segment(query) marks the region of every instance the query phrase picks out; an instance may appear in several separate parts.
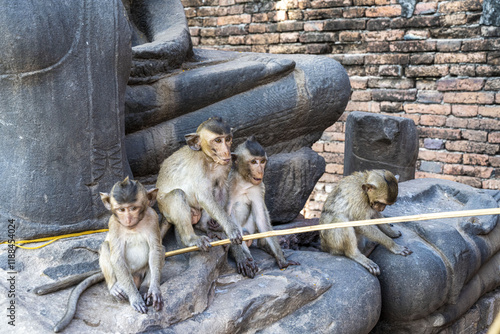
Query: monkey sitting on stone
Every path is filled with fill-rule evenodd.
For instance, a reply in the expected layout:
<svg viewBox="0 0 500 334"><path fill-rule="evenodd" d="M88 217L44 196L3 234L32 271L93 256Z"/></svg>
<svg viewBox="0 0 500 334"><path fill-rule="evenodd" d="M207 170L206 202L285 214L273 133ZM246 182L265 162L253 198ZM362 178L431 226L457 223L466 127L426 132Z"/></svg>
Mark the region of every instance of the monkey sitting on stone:
<svg viewBox="0 0 500 334"><path fill-rule="evenodd" d="M234 163L229 176L229 197L227 207L227 211L237 223L242 233L252 234L256 232L266 232L272 230L269 214L264 201L265 189L263 181L264 171L267 161L267 156L265 151L253 136L238 146L234 154L232 155ZM251 243L250 239L249 244L243 243L241 247L231 246L230 250L234 257L237 264L238 273L253 278L258 269L248 248ZM280 269L286 268L290 265L299 265L298 262L290 261L286 260L282 250L276 237L270 237L258 240L259 246L274 257Z"/></svg>
<svg viewBox="0 0 500 334"><path fill-rule="evenodd" d="M185 135L187 145L179 149L166 159L161 165L156 185L159 190L157 199L159 208L164 218L162 225L162 235L165 227L173 224L182 243L187 246L196 246L205 251L209 251L210 241L207 236L197 236L192 226L200 222L205 223L212 218L218 222L233 244L241 244L242 236L236 224L229 216L224 209L227 198L227 180L231 165L232 130L220 117L213 117L202 123L195 133Z"/></svg>
<svg viewBox="0 0 500 334"><path fill-rule="evenodd" d="M372 171L357 172L342 179L328 196L320 217L319 224L324 224L382 218L381 213L387 205L395 204L398 193L398 182L396 178L391 172L384 170L370 170ZM320 231L321 246L323 250L335 255L344 255L363 265L372 275L381 275L378 265L361 253L358 247L358 236L362 235L371 240L381 244L390 251L395 254L406 256L412 253L408 248L397 244L391 238L399 237L401 233L393 231L388 224L340 228Z"/></svg>
<svg viewBox="0 0 500 334"><path fill-rule="evenodd" d="M158 189L146 190L139 181L130 180L127 176L123 181L115 183L110 193L101 193L101 198L106 208L111 211L112 215L109 219L109 230L105 240L101 246L99 260L101 271L94 274L77 285L70 295L66 313L54 329L55 332L60 332L70 323L76 311L76 307L79 297L83 291L92 285L105 279L109 292L115 297L121 300L128 300L131 306L140 313L147 313L147 306L153 306L156 310L160 310L164 304L160 289L160 277L164 262L164 249L161 243L160 230L157 213L151 208L155 202ZM140 294L139 289L143 283L150 286L144 296ZM52 292L68 286L63 282L56 287L52 287Z"/></svg>

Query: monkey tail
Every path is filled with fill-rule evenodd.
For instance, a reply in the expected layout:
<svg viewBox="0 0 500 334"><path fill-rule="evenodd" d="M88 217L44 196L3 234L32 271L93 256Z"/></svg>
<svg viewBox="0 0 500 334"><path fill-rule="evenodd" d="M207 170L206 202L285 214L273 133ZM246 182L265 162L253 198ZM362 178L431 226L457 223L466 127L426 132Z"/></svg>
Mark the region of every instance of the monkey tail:
<svg viewBox="0 0 500 334"><path fill-rule="evenodd" d="M87 278L77 285L72 291L68 299L67 308L66 312L60 321L56 325L54 328L54 332L57 333L63 330L70 323L74 316L76 312L77 303L80 296L87 288L103 280L104 276L102 272L99 272Z"/></svg>
<svg viewBox="0 0 500 334"><path fill-rule="evenodd" d="M54 283L50 283L45 285L34 288L33 292L38 295L43 295L58 291L75 285L81 282L87 278L91 276L100 272L100 270L97 270L75 275L64 279Z"/></svg>

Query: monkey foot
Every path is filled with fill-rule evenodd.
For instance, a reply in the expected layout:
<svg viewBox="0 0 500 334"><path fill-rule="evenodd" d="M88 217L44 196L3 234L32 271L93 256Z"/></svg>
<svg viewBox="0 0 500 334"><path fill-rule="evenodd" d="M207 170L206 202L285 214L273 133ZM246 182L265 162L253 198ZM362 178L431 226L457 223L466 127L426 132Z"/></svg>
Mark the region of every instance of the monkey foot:
<svg viewBox="0 0 500 334"><path fill-rule="evenodd" d="M127 295L124 290L115 283L111 289L109 290L110 294L119 300L125 300L128 298Z"/></svg>
<svg viewBox="0 0 500 334"><path fill-rule="evenodd" d="M361 263L371 274L375 276L379 276L380 274L380 269L378 265L375 262L371 261L367 263Z"/></svg>
<svg viewBox="0 0 500 334"><path fill-rule="evenodd" d="M237 269L238 273L246 277L253 278L255 277L255 275L258 271L258 267L256 263L253 259L254 258L249 258L245 261L239 262L237 262Z"/></svg>
<svg viewBox="0 0 500 334"><path fill-rule="evenodd" d="M407 256L413 253L410 249L404 246L399 247L395 253L396 254L404 256Z"/></svg>
<svg viewBox="0 0 500 334"><path fill-rule="evenodd" d="M143 314L147 313L148 309L145 302L144 301L141 297L137 298L134 298L134 300L130 300L130 305L138 312Z"/></svg>
<svg viewBox="0 0 500 334"><path fill-rule="evenodd" d="M162 309L163 305L163 299L160 291L159 290L154 292L150 290L148 292L144 294L143 299L145 302L146 306L153 306L156 311L160 311Z"/></svg>
<svg viewBox="0 0 500 334"><path fill-rule="evenodd" d="M300 263L295 261L287 260L283 261L285 262L278 262L278 265L279 269L284 269L291 265L300 265Z"/></svg>

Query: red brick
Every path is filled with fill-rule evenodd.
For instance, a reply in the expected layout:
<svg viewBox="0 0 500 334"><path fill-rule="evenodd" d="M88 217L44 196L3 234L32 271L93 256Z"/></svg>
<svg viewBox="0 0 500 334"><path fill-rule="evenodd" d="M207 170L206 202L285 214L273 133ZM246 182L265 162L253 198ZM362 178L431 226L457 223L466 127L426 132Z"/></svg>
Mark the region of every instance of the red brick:
<svg viewBox="0 0 500 334"><path fill-rule="evenodd" d="M324 151L327 152L340 153L344 153L344 142L332 142L328 143L325 143L324 146Z"/></svg>
<svg viewBox="0 0 500 334"><path fill-rule="evenodd" d="M248 14L243 14L241 15L225 16L217 18L217 25L221 26L225 25L236 24L251 23L252 19L252 15Z"/></svg>
<svg viewBox="0 0 500 334"><path fill-rule="evenodd" d="M489 77L500 76L500 66L481 65L477 65L479 66L476 66L476 75L479 76Z"/></svg>
<svg viewBox="0 0 500 334"><path fill-rule="evenodd" d="M451 106L449 105L433 104L405 104L404 108L407 113L433 114L434 115L449 115L451 112Z"/></svg>
<svg viewBox="0 0 500 334"><path fill-rule="evenodd" d="M490 104L494 103L495 98L493 93L477 92L472 93L444 93L444 103L453 103L474 104Z"/></svg>
<svg viewBox="0 0 500 334"><path fill-rule="evenodd" d="M343 13L343 17L348 18L357 18L364 17L365 15L365 8L361 7L357 7L353 8L344 8Z"/></svg>
<svg viewBox="0 0 500 334"><path fill-rule="evenodd" d="M482 183L480 179L472 177L464 176L457 176L455 181L469 186L477 188L481 188L482 187Z"/></svg>
<svg viewBox="0 0 500 334"><path fill-rule="evenodd" d="M495 130L500 130L500 118L496 117L498 118L492 119L488 119L484 118L477 120L478 122L478 129Z"/></svg>
<svg viewBox="0 0 500 334"><path fill-rule="evenodd" d="M246 44L254 45L257 44L278 44L280 41L280 34L276 33L271 33L267 34L255 34L246 36Z"/></svg>
<svg viewBox="0 0 500 334"><path fill-rule="evenodd" d="M488 142L491 143L500 143L500 132L492 132L488 134Z"/></svg>
<svg viewBox="0 0 500 334"><path fill-rule="evenodd" d="M446 27L451 26L463 25L467 23L467 15L464 13L453 13L455 14L441 16L442 24L442 25Z"/></svg>
<svg viewBox="0 0 500 334"><path fill-rule="evenodd" d="M293 43L297 42L299 38L299 33L297 32L293 32L295 33L284 33L280 34L280 43Z"/></svg>
<svg viewBox="0 0 500 334"><path fill-rule="evenodd" d="M373 100L378 101L414 101L416 98L416 90L414 89L403 90L393 89L376 89L372 91Z"/></svg>
<svg viewBox="0 0 500 334"><path fill-rule="evenodd" d="M267 30L267 25L265 24L250 24L248 27L248 32L251 33L265 33Z"/></svg>
<svg viewBox="0 0 500 334"><path fill-rule="evenodd" d="M407 64L409 59L408 55L396 54L384 54L380 55L366 55L365 58L365 64L395 64L400 65Z"/></svg>
<svg viewBox="0 0 500 334"><path fill-rule="evenodd" d="M500 167L500 156L493 156L489 157L489 163L490 161L491 166L496 167Z"/></svg>
<svg viewBox="0 0 500 334"><path fill-rule="evenodd" d="M403 111L403 102L385 102L385 101L380 103L380 108L381 112L390 113L398 113Z"/></svg>
<svg viewBox="0 0 500 334"><path fill-rule="evenodd" d="M413 15L433 14L434 13L437 11L437 3L429 2L418 2L415 7L415 9Z"/></svg>
<svg viewBox="0 0 500 334"><path fill-rule="evenodd" d="M296 20L300 21L304 19L303 11L301 10L292 10L287 12L289 20Z"/></svg>
<svg viewBox="0 0 500 334"><path fill-rule="evenodd" d="M473 141L487 141L488 135L489 134L485 131L471 130L462 130L462 137L463 139L467 139Z"/></svg>
<svg viewBox="0 0 500 334"><path fill-rule="evenodd" d="M306 53L306 46L304 45L269 45L269 52L272 53L281 54L279 53L288 54L302 54Z"/></svg>
<svg viewBox="0 0 500 334"><path fill-rule="evenodd" d="M352 42L356 42L361 40L361 34L360 32L350 31L343 31L345 32L340 32L339 36L339 40L341 43Z"/></svg>
<svg viewBox="0 0 500 334"><path fill-rule="evenodd" d="M441 91L477 91L483 89L485 83L485 79L481 78L469 78L465 79L459 78L444 78L437 81L437 89Z"/></svg>
<svg viewBox="0 0 500 334"><path fill-rule="evenodd" d="M390 52L421 52L436 51L436 41L398 41L390 44Z"/></svg>
<svg viewBox="0 0 500 334"><path fill-rule="evenodd" d="M340 7L349 6L352 4L351 0L314 0L310 2L310 6L306 6L308 7L313 8L321 8Z"/></svg>
<svg viewBox="0 0 500 334"><path fill-rule="evenodd" d="M446 122L446 116L426 115L422 115L420 118L420 125L429 126L436 126L440 127L444 125Z"/></svg>
<svg viewBox="0 0 500 334"><path fill-rule="evenodd" d="M228 39L228 43L231 45L241 45L245 44L245 36L229 36Z"/></svg>
<svg viewBox="0 0 500 334"><path fill-rule="evenodd" d="M462 1L464 0L460 1L453 1L442 3L440 4L439 9L439 13L456 13L461 12L478 11L482 10L481 0L468 0Z"/></svg>
<svg viewBox="0 0 500 334"><path fill-rule="evenodd" d="M380 110L380 103L376 102L357 102L351 101L347 104L346 109L346 111L356 111L375 112L379 112Z"/></svg>
<svg viewBox="0 0 500 334"><path fill-rule="evenodd" d="M382 76L386 76L401 77L402 73L402 67L399 65L381 65L380 67L379 65L378 75ZM397 88L399 87L394 87Z"/></svg>
<svg viewBox="0 0 500 334"><path fill-rule="evenodd" d="M304 25L304 31L323 31L324 27L324 22L305 22Z"/></svg>
<svg viewBox="0 0 500 334"><path fill-rule="evenodd" d="M442 52L460 51L461 46L463 41L459 40L438 40L437 43L436 48L437 46L437 51Z"/></svg>
<svg viewBox="0 0 500 334"><path fill-rule="evenodd" d="M462 132L458 129L438 128L434 128L423 127L419 128L419 136L422 138L430 138L439 139L454 140L459 139L461 138L460 133Z"/></svg>
<svg viewBox="0 0 500 334"><path fill-rule="evenodd" d="M414 88L414 80L410 79L390 78L369 78L368 81L368 87L371 88L384 88L405 89L409 89Z"/></svg>
<svg viewBox="0 0 500 334"><path fill-rule="evenodd" d="M489 162L489 157L488 155L474 154L464 154L463 157L463 163L469 165L476 165L487 166Z"/></svg>
<svg viewBox="0 0 500 334"><path fill-rule="evenodd" d="M443 98L443 94L437 91L425 90L423 91L419 91L418 94L417 102L422 103L441 103Z"/></svg>
<svg viewBox="0 0 500 334"><path fill-rule="evenodd" d="M500 179L493 179L491 180L486 180L482 182L482 188L487 189L495 190L499 190L500 188Z"/></svg>
<svg viewBox="0 0 500 334"><path fill-rule="evenodd" d="M367 87L368 78L364 77L350 77L350 82L352 90L353 89L366 89Z"/></svg>
<svg viewBox="0 0 500 334"><path fill-rule="evenodd" d="M404 36L404 30L389 30L387 31L367 31L363 32L363 36L365 41L391 41L402 40Z"/></svg>
<svg viewBox="0 0 500 334"><path fill-rule="evenodd" d="M339 18L343 16L343 13L342 9L338 8L329 8L325 9L313 9L307 10L304 12L306 21L315 20L321 20L335 18Z"/></svg>
<svg viewBox="0 0 500 334"><path fill-rule="evenodd" d="M487 58L486 52L479 52L475 53L442 53L436 54L435 59L435 63L438 64L461 63L485 63Z"/></svg>
<svg viewBox="0 0 500 334"><path fill-rule="evenodd" d="M353 91L351 95L351 100L354 101L370 101L372 98L371 91Z"/></svg>
<svg viewBox="0 0 500 334"><path fill-rule="evenodd" d="M455 181L455 177L454 176L439 174L425 172L417 171L415 174L416 178L435 178L448 180Z"/></svg>
<svg viewBox="0 0 500 334"><path fill-rule="evenodd" d="M416 86L417 90L435 90L437 89L436 80L432 79L429 80L425 79L420 79L416 80Z"/></svg>
<svg viewBox="0 0 500 334"><path fill-rule="evenodd" d="M446 65L435 65L431 66L410 66L405 69L405 73L407 77L442 77L447 75L449 71L449 67Z"/></svg>
<svg viewBox="0 0 500 334"><path fill-rule="evenodd" d="M452 105L452 114L458 117L472 117L477 116L478 112L478 106L476 105Z"/></svg>
<svg viewBox="0 0 500 334"><path fill-rule="evenodd" d="M389 42L368 42L366 45L366 50L364 51L371 53L382 53L389 52Z"/></svg>
<svg viewBox="0 0 500 334"><path fill-rule="evenodd" d="M435 161L449 163L453 163L457 164L462 162L462 158L463 154L457 153L452 153L437 151L425 150L421 149L419 152L418 158L421 159L429 161Z"/></svg>
<svg viewBox="0 0 500 334"><path fill-rule="evenodd" d="M393 17L400 16L401 14L401 6L397 5L393 5L395 6L385 6L371 7L366 9L365 16L368 17Z"/></svg>
<svg viewBox="0 0 500 334"><path fill-rule="evenodd" d="M476 66L474 65L451 65L449 71L451 75L458 76L476 76L476 70L475 72Z"/></svg>
<svg viewBox="0 0 500 334"><path fill-rule="evenodd" d="M450 151L457 151L473 153L477 153L484 154L484 153L492 155L497 154L500 148L500 146L495 144L491 144L475 142L458 140L459 141L449 141L445 143L445 148Z"/></svg>
<svg viewBox="0 0 500 334"><path fill-rule="evenodd" d="M264 23L269 21L269 18L267 13L256 13L252 15L252 22L257 23Z"/></svg>
<svg viewBox="0 0 500 334"><path fill-rule="evenodd" d="M479 116L480 115L485 117L489 117L496 118L500 117L500 106L480 106L478 109Z"/></svg>
<svg viewBox="0 0 500 334"><path fill-rule="evenodd" d="M343 164L327 164L326 167L325 171L326 173L337 174L343 174Z"/></svg>
<svg viewBox="0 0 500 334"><path fill-rule="evenodd" d="M236 6L232 6L227 9L227 14L230 15L236 15L243 14L244 10L244 5L234 5Z"/></svg>

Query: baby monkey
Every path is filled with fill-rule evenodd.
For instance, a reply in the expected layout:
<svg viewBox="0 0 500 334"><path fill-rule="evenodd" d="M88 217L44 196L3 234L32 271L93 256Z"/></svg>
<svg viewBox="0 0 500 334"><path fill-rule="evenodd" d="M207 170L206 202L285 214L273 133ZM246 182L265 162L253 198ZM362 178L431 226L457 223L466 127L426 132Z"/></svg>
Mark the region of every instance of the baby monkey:
<svg viewBox="0 0 500 334"><path fill-rule="evenodd" d="M387 205L395 204L398 193L398 182L396 178L391 172L384 170L370 170L372 171L357 172L342 179L328 196L320 217L319 224L324 224L382 218L381 213ZM340 228L320 231L321 246L323 250L336 255L344 255L356 261L366 268L372 275L381 275L378 265L362 254L358 248L358 238L361 234L373 241L380 243L394 254L406 256L412 253L408 248L397 244L391 239L401 236L400 232L396 232L388 224Z"/></svg>
<svg viewBox="0 0 500 334"><path fill-rule="evenodd" d="M157 213L151 208L155 202L158 189L147 191L140 182L127 178L115 184L110 193L100 193L102 201L107 209L111 211L112 215L109 220L109 230L100 250L99 263L102 271L94 274L83 281L71 292L66 313L54 329L55 332L60 332L70 323L76 311L76 307L79 297L83 291L92 285L105 279L108 289L113 296L121 300L127 299L132 307L140 313L146 313L151 304L157 311L163 307L163 301L160 289L160 280L161 272L164 262L164 251L161 241ZM139 290L142 284L149 285L148 292L141 296Z"/></svg>
<svg viewBox="0 0 500 334"><path fill-rule="evenodd" d="M256 232L266 232L272 230L269 214L264 201L265 189L263 181L264 171L267 161L267 156L265 151L259 143L252 136L236 148L235 153L232 155L234 163L229 176L229 198L227 208L228 212L237 223L242 233L252 234ZM232 245L230 249L236 261L238 273L253 278L258 270L258 269L248 248L251 243L250 239L249 244L243 243L241 247ZM258 240L259 247L263 248L265 251L274 256L280 269L286 268L290 265L299 265L298 262L290 261L286 260L276 237L270 237Z"/></svg>

